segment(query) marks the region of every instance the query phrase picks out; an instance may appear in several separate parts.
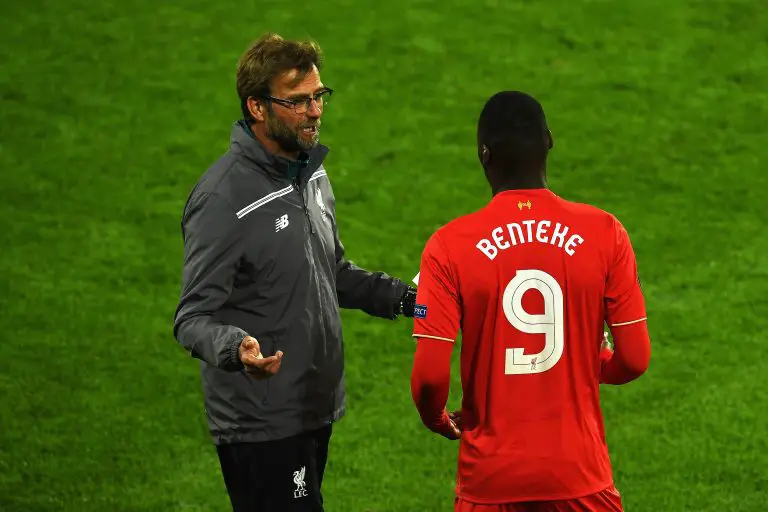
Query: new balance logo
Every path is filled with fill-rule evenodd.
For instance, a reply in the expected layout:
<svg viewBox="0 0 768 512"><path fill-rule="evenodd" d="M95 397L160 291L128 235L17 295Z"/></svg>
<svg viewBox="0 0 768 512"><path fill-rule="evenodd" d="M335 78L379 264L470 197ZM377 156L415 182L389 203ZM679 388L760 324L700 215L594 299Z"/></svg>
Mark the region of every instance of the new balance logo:
<svg viewBox="0 0 768 512"><path fill-rule="evenodd" d="M305 479L306 467L302 466L301 470L293 472L293 482L297 487L294 493L294 498L306 497L307 495Z"/></svg>
<svg viewBox="0 0 768 512"><path fill-rule="evenodd" d="M275 231L277 232L288 227L289 223L288 215L286 214L279 217L277 218L275 222Z"/></svg>

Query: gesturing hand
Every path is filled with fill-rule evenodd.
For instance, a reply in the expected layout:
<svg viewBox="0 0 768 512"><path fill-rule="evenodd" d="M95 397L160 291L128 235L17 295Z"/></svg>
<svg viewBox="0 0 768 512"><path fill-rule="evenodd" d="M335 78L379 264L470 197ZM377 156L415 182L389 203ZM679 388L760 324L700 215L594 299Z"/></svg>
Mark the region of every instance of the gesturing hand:
<svg viewBox="0 0 768 512"><path fill-rule="evenodd" d="M458 440L461 436L461 412L459 411L448 413L444 411L440 419L436 424L427 426L430 430L443 436L450 440Z"/></svg>
<svg viewBox="0 0 768 512"><path fill-rule="evenodd" d="M283 352L279 351L274 355L265 358L261 353L260 346L257 340L250 336L246 336L241 343L239 350L239 357L245 368L246 373L259 380L267 378L276 374L280 368Z"/></svg>

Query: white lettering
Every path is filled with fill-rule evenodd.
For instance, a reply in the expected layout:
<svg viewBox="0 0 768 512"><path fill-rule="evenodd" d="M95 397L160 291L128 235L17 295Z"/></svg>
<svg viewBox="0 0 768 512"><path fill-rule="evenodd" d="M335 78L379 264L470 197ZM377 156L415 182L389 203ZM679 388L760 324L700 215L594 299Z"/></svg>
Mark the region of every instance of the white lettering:
<svg viewBox="0 0 768 512"><path fill-rule="evenodd" d="M509 242L506 242L502 237L502 233L503 231L501 227L496 227L492 232L492 236L494 241L499 249L508 249L510 246Z"/></svg>
<svg viewBox="0 0 768 512"><path fill-rule="evenodd" d="M532 225L537 221L533 220L526 220L522 223L527 226L527 242L533 242L533 240Z"/></svg>
<svg viewBox="0 0 768 512"><path fill-rule="evenodd" d="M577 243L580 244L584 241L582 237L574 233L569 239L565 247L565 252L571 256L573 256L575 247Z"/></svg>
<svg viewBox="0 0 768 512"><path fill-rule="evenodd" d="M523 235L522 230L520 225L516 223L511 223L506 225L511 239L512 245L517 245L517 240L520 240L520 243L523 243ZM513 227L517 231L518 237L516 238L513 232Z"/></svg>
<svg viewBox="0 0 768 512"><path fill-rule="evenodd" d="M536 240L542 243L547 243L548 241L546 237L546 229L550 226L551 222L547 220L543 220L538 223L536 234Z"/></svg>
<svg viewBox="0 0 768 512"><path fill-rule="evenodd" d="M569 230L568 226L563 226L562 227L560 223L556 223L554 230L554 234L553 234L550 242L553 246L558 239L558 247L563 248L564 238L566 234L567 234ZM560 232L560 227L565 228Z"/></svg>
<svg viewBox="0 0 768 512"><path fill-rule="evenodd" d="M519 223L515 222L506 224L506 234L504 227L496 227L491 230L490 237L481 239L475 246L490 260L494 260L498 256L499 252L520 244L537 242L562 248L570 256L574 256L576 248L585 241L579 234L574 233L568 238L570 227L558 222L554 223L549 220L524 220Z"/></svg>
<svg viewBox="0 0 768 512"><path fill-rule="evenodd" d="M499 250L494 246L486 239L482 239L477 243L476 247L482 251L490 260L493 260L496 256Z"/></svg>

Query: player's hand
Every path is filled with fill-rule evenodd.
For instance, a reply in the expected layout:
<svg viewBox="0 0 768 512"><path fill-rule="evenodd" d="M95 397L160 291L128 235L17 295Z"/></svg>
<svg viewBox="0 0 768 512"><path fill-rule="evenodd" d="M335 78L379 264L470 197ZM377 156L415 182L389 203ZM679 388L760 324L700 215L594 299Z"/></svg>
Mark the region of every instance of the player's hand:
<svg viewBox="0 0 768 512"><path fill-rule="evenodd" d="M461 431L456 422L450 416L450 415L444 412L440 420L436 425L430 426L430 430L443 436L450 440L458 440L461 436Z"/></svg>
<svg viewBox="0 0 768 512"><path fill-rule="evenodd" d="M464 430L463 424L462 423L462 419L461 410L457 410L457 411L450 412L448 413L448 417L452 420L460 432Z"/></svg>
<svg viewBox="0 0 768 512"><path fill-rule="evenodd" d="M602 363L606 363L612 358L614 350L613 351L613 346L610 340L607 332L603 332L603 339L600 348L599 358Z"/></svg>
<svg viewBox="0 0 768 512"><path fill-rule="evenodd" d="M259 344L257 340L250 336L246 336L241 343L239 350L239 356L241 361L245 367L245 372L255 378L261 380L273 376L279 371L283 354L280 350L274 355L265 358L261 353Z"/></svg>

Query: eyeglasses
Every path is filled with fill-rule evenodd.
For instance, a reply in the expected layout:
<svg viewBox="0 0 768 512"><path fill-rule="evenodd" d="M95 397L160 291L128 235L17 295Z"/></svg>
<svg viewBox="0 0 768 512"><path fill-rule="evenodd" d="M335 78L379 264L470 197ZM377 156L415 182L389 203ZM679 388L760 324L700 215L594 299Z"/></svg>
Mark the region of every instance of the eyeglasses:
<svg viewBox="0 0 768 512"><path fill-rule="evenodd" d="M312 100L316 103L319 109L323 110L324 106L327 105L334 91L328 87L311 96L294 99L284 99L271 96L263 96L263 98L270 101L278 104L284 107L292 109L295 113L300 114L306 113L311 107Z"/></svg>

